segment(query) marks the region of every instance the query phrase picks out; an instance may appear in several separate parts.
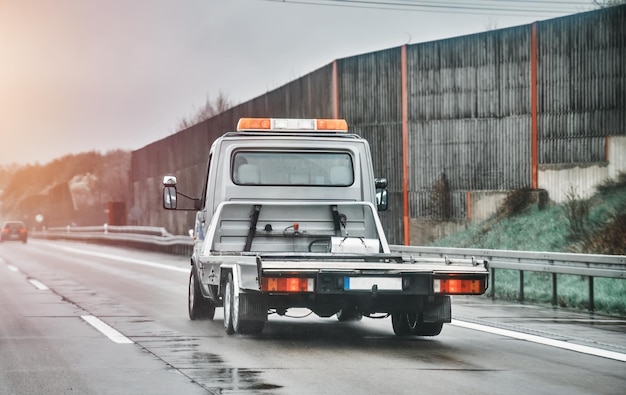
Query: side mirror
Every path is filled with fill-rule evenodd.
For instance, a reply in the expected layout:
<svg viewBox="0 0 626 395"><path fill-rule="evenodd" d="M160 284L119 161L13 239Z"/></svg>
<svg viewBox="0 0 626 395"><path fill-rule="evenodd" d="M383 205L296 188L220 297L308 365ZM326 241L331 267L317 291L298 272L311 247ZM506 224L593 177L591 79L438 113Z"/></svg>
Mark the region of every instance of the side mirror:
<svg viewBox="0 0 626 395"><path fill-rule="evenodd" d="M380 189L387 188L387 179L385 178L375 178L375 187L376 189Z"/></svg>
<svg viewBox="0 0 626 395"><path fill-rule="evenodd" d="M386 211L388 208L388 199L387 182L387 178L375 178L376 195L376 199L377 207L378 211Z"/></svg>
<svg viewBox="0 0 626 395"><path fill-rule="evenodd" d="M163 181L163 185L164 187L169 186L173 186L174 188L177 184L177 179L175 176L167 175L169 176L164 176Z"/></svg>
<svg viewBox="0 0 626 395"><path fill-rule="evenodd" d="M172 209L172 210L177 208L177 192L176 188L177 182L177 177L168 175L163 178L163 207L166 209Z"/></svg>
<svg viewBox="0 0 626 395"><path fill-rule="evenodd" d="M165 209L169 209L174 210L177 208L177 191L175 186L165 186L164 184L163 191L163 206Z"/></svg>
<svg viewBox="0 0 626 395"><path fill-rule="evenodd" d="M376 194L377 207L378 211L386 211L388 208L388 193L387 189L377 189Z"/></svg>
<svg viewBox="0 0 626 395"><path fill-rule="evenodd" d="M162 198L163 204L163 208L171 210L194 211L202 209L202 200L200 199L191 197L177 191L177 178L174 176L165 176L163 179L163 194ZM178 208L177 203L177 199L178 195L179 195L193 202L193 208L187 207L183 207L189 205L184 203L182 208Z"/></svg>

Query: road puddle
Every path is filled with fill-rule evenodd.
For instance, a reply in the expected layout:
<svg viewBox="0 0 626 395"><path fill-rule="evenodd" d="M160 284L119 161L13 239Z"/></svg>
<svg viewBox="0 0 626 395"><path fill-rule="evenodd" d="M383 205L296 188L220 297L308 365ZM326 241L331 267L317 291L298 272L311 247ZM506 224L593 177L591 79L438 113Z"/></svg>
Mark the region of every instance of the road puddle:
<svg viewBox="0 0 626 395"><path fill-rule="evenodd" d="M257 370L241 368L234 368L227 365L219 355L202 352L194 352L191 357L194 369L185 369L184 373L208 390L213 393L224 394L245 392L248 393L271 391L282 387L273 384L265 383L260 377L262 372Z"/></svg>

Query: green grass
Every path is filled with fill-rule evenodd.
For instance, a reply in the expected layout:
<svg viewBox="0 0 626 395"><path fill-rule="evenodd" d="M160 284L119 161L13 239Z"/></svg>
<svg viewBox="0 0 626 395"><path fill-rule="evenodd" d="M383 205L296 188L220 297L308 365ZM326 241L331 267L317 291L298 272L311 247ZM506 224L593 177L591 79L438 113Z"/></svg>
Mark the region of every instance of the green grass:
<svg viewBox="0 0 626 395"><path fill-rule="evenodd" d="M618 218L626 216L626 175L622 173L616 181L605 182L598 187L599 192L590 198L585 200L573 195L562 205L551 204L541 210L533 203L519 214L501 219L496 215L480 224L474 225L463 231L434 242L433 246L467 248L560 252L603 253L607 251L626 256L626 230ZM594 297L595 311L609 315L626 316L626 280L596 277L594 281ZM589 277L558 274L557 279L557 303L560 307L589 310ZM533 303L550 305L552 301L552 277L551 273L535 272L524 272L524 301ZM495 297L500 299L519 300L520 295L519 278L519 270L497 270L495 276ZM588 208L583 217L575 218L568 216L565 205L569 203L581 204ZM584 223L584 232L574 232L574 222Z"/></svg>
<svg viewBox="0 0 626 395"><path fill-rule="evenodd" d="M594 282L594 303L595 311L603 314L626 317L626 281L619 279L603 278L595 277ZM564 308L569 308L581 310L589 310L589 278L584 276L557 274L557 306ZM549 273L525 271L524 276L524 301L544 305L552 305L552 275ZM503 269L495 272L496 283L495 288L495 299L520 300L519 271Z"/></svg>
<svg viewBox="0 0 626 395"><path fill-rule="evenodd" d="M438 241L431 245L435 246L467 248L498 249L534 251L561 251L567 243L567 233L562 230L569 225L559 206L553 205L540 211L534 204L521 215L497 220L491 219Z"/></svg>

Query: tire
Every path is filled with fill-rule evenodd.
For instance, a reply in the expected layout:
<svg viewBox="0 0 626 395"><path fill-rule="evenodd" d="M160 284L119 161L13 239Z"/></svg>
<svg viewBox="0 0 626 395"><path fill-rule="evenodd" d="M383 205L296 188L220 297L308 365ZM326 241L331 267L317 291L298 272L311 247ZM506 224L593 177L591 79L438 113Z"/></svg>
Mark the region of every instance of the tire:
<svg viewBox="0 0 626 395"><path fill-rule="evenodd" d="M440 334L443 327L443 322L433 323L424 323L422 322L415 326L411 331L412 335L423 336L436 336Z"/></svg>
<svg viewBox="0 0 626 395"><path fill-rule="evenodd" d="M392 313L392 324L394 332L397 336L406 336L410 335L419 336L436 336L440 334L443 327L443 322L429 323L420 322L419 314L403 312L404 313Z"/></svg>
<svg viewBox="0 0 626 395"><path fill-rule="evenodd" d="M199 280L196 277L194 268L192 267L189 278L188 295L188 312L190 320L211 320L214 318L215 310L215 305L212 301L205 299L201 292Z"/></svg>
<svg viewBox="0 0 626 395"><path fill-rule="evenodd" d="M224 305L224 327L227 334L231 335L235 333L233 322L233 317L234 295L234 286L232 277L232 273L229 273L227 283L224 292L223 307Z"/></svg>
<svg viewBox="0 0 626 395"><path fill-rule="evenodd" d="M402 312L398 313L392 313L392 325L394 332L397 336L406 336L411 335L414 328L416 327L418 318L417 314L413 313Z"/></svg>

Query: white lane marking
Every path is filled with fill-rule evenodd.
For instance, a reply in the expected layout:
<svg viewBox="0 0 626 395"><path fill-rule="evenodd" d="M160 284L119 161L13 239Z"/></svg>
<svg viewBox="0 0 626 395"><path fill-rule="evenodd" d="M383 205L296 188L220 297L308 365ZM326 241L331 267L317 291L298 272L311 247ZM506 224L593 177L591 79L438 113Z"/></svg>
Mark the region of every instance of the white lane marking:
<svg viewBox="0 0 626 395"><path fill-rule="evenodd" d="M35 279L29 279L28 281L39 290L47 290L49 289L46 285L39 281Z"/></svg>
<svg viewBox="0 0 626 395"><path fill-rule="evenodd" d="M113 328L96 317L92 315L82 315L81 318L114 342L120 344L133 344L134 342Z"/></svg>
<svg viewBox="0 0 626 395"><path fill-rule="evenodd" d="M82 250L70 247L64 246L58 246L53 244L49 244L50 246L79 254L95 256L134 264L140 265L167 270L188 273L190 269L181 268L152 262L148 261L125 257L109 254L90 251Z"/></svg>
<svg viewBox="0 0 626 395"><path fill-rule="evenodd" d="M7 265L8 269L13 272L19 272L19 269L16 267L12 265Z"/></svg>
<svg viewBox="0 0 626 395"><path fill-rule="evenodd" d="M615 360L619 361L626 362L626 354L604 350L587 346L575 344L528 334L492 327L453 319L451 324L457 326L480 331L527 341L559 348Z"/></svg>

